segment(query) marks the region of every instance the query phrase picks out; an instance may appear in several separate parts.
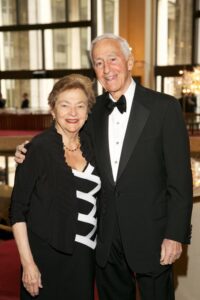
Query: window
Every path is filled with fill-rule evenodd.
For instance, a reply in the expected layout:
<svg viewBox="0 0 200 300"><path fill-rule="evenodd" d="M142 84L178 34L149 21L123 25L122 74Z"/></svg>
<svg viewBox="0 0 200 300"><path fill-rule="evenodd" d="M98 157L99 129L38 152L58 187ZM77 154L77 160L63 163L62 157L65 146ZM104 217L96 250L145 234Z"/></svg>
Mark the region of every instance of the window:
<svg viewBox="0 0 200 300"><path fill-rule="evenodd" d="M196 64L200 64L200 18L199 18L197 19L196 20L196 24L195 22L196 30L196 38L195 53L195 62Z"/></svg>
<svg viewBox="0 0 200 300"><path fill-rule="evenodd" d="M7 25L13 25L17 23L16 13L16 1L10 0L0 0L0 26Z"/></svg>
<svg viewBox="0 0 200 300"><path fill-rule="evenodd" d="M90 27L83 28L79 27L81 28L59 29L49 30L45 30L44 34L45 42L45 68L48 69L80 69L89 69L90 67L88 52L88 45L90 41L89 37L90 37ZM77 51L74 54L74 49Z"/></svg>
<svg viewBox="0 0 200 300"><path fill-rule="evenodd" d="M56 23L61 22L72 21L91 20L91 5L90 1L86 0L30 0L17 0L19 1L11 0L0 0L0 26L4 25L31 24L37 24ZM16 10L18 12L16 15Z"/></svg>
<svg viewBox="0 0 200 300"><path fill-rule="evenodd" d="M195 65L200 63L200 0L157 0L157 49L155 73L157 89L163 92L171 94L178 98L181 97L181 92L182 92L178 83L180 79L180 71L185 69L192 70Z"/></svg>
<svg viewBox="0 0 200 300"><path fill-rule="evenodd" d="M192 0L158 0L158 13L157 36L157 65L164 65L187 64L191 64L192 60L192 8Z"/></svg>
<svg viewBox="0 0 200 300"><path fill-rule="evenodd" d="M32 30L28 31L16 31L0 32L0 37L2 48L0 60L0 67L2 71L9 70L27 70L42 69L42 50L41 46L42 40L42 35L41 30Z"/></svg>
<svg viewBox="0 0 200 300"><path fill-rule="evenodd" d="M20 107L21 95L26 91L29 95L31 106L33 109L47 107L47 98L54 82L59 78L70 73L74 72L83 74L93 78L94 74L89 59L89 52L91 40L98 34L105 32L113 32L118 33L118 4L119 0L0 0L0 42L1 46L0 59L0 89L3 95L7 100L7 106L15 109Z"/></svg>
<svg viewBox="0 0 200 300"><path fill-rule="evenodd" d="M32 108L47 106L47 97L52 87L53 82L60 77L73 72L82 73L91 77L93 74L89 60L88 53L92 35L96 35L95 27L95 14L90 11L95 9L94 1L89 0L11 0L0 0L0 41L1 45L0 62L1 84L0 88L3 95L7 100L7 107L20 107L20 102L21 96L25 91L29 94Z"/></svg>

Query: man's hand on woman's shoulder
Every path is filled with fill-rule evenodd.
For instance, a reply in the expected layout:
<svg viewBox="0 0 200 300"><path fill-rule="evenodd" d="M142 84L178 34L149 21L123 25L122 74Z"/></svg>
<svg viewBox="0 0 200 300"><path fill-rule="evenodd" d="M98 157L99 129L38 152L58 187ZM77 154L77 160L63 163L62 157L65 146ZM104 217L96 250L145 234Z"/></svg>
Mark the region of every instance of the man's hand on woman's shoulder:
<svg viewBox="0 0 200 300"><path fill-rule="evenodd" d="M25 147L26 144L30 142L29 141L25 141L25 142L17 146L16 149L15 155L14 159L16 163L23 163L24 159L25 159L25 155L27 151L27 149Z"/></svg>

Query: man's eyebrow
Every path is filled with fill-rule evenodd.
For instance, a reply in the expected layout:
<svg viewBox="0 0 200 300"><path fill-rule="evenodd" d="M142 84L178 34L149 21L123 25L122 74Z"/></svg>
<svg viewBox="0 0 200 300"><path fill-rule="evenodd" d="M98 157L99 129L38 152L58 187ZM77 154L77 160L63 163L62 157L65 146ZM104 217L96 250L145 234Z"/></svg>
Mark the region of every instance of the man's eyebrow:
<svg viewBox="0 0 200 300"><path fill-rule="evenodd" d="M103 58L97 57L99 58L94 58L94 60L103 60Z"/></svg>

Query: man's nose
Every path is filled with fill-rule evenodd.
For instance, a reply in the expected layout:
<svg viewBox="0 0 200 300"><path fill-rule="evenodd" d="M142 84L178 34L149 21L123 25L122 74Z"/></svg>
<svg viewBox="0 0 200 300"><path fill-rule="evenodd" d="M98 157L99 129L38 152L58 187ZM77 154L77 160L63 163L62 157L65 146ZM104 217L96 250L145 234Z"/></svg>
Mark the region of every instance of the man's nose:
<svg viewBox="0 0 200 300"><path fill-rule="evenodd" d="M108 62L104 62L103 70L105 74L109 73L110 67L109 68L109 63Z"/></svg>

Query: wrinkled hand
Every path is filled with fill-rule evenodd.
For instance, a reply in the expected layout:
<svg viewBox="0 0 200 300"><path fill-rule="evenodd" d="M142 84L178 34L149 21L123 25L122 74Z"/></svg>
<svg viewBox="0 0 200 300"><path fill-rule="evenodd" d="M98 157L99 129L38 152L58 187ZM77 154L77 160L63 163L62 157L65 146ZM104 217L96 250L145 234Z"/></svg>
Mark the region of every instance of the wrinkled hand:
<svg viewBox="0 0 200 300"><path fill-rule="evenodd" d="M181 256L182 250L182 244L179 242L173 240L165 239L164 239L161 246L161 253L160 264L163 265L171 264L175 262Z"/></svg>
<svg viewBox="0 0 200 300"><path fill-rule="evenodd" d="M25 142L17 146L16 149L15 155L14 159L16 163L23 163L23 162L25 158L25 154L27 151L28 150L24 147L28 142L29 144L29 141L25 141Z"/></svg>
<svg viewBox="0 0 200 300"><path fill-rule="evenodd" d="M35 264L33 263L23 267L22 281L25 288L33 297L38 295L39 293L39 288L42 288L41 275L39 270Z"/></svg>

